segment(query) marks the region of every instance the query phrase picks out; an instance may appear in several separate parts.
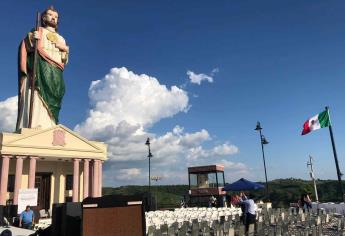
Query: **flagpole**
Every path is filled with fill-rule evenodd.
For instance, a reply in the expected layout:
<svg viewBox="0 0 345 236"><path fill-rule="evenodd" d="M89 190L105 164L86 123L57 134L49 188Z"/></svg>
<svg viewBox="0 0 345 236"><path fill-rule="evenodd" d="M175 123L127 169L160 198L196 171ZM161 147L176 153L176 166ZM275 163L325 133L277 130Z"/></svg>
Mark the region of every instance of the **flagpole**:
<svg viewBox="0 0 345 236"><path fill-rule="evenodd" d="M315 196L316 202L319 203L319 201L317 189L316 182L313 169L313 165L312 161L313 159L311 155L309 155L309 162L307 162L307 166L310 166L310 175L313 181Z"/></svg>
<svg viewBox="0 0 345 236"><path fill-rule="evenodd" d="M345 202L344 194L343 189L342 182L341 178L342 174L340 171L339 166L337 155L334 139L333 134L331 122L330 121L329 129L332 145L333 152L336 166L338 180L340 193L341 193L343 202ZM325 108L328 114L329 119L330 119L329 108L327 105Z"/></svg>

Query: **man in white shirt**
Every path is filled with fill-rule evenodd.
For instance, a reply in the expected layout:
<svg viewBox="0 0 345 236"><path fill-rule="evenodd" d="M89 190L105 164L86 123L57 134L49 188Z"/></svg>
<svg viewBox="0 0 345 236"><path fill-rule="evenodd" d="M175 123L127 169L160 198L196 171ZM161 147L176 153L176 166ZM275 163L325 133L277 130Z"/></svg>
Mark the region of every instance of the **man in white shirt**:
<svg viewBox="0 0 345 236"><path fill-rule="evenodd" d="M255 224L256 218L256 210L257 208L250 194L248 198L243 192L241 192L240 197L240 204L244 207L241 209L244 209L243 216L246 232L247 232L250 224Z"/></svg>

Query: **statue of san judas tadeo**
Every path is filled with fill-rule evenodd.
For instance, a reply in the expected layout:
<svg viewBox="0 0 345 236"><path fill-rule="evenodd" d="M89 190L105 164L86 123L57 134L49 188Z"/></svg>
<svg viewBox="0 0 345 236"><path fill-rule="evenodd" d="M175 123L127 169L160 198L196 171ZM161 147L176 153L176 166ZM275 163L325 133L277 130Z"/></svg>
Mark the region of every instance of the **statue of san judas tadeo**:
<svg viewBox="0 0 345 236"><path fill-rule="evenodd" d="M64 38L58 33L58 24L59 16L57 11L54 7L50 7L37 17L36 28L31 31L27 35L22 41L19 48L18 59L18 113L16 129L17 131L22 128L48 128L58 124L58 119L62 101L65 91L65 87L63 77L64 66L68 63L69 48L66 43ZM32 89L35 91L31 94Z"/></svg>

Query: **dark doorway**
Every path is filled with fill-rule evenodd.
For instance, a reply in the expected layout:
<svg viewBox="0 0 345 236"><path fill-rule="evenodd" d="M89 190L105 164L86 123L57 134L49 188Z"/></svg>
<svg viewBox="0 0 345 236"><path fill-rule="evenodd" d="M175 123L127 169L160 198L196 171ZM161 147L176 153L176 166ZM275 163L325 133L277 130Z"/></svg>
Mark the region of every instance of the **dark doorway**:
<svg viewBox="0 0 345 236"><path fill-rule="evenodd" d="M50 201L51 183L50 181L51 177L51 173L36 173L35 182L35 188L39 189L38 190L38 203L37 207L39 210L42 209L48 210L50 207Z"/></svg>

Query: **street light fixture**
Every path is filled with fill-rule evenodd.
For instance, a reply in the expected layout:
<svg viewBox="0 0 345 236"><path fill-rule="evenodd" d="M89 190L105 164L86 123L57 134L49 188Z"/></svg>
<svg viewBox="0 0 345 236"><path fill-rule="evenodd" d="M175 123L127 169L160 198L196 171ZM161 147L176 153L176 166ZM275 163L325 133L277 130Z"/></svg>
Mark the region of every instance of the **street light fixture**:
<svg viewBox="0 0 345 236"><path fill-rule="evenodd" d="M157 205L158 198L158 187L156 186L155 201L155 209L157 210L158 203ZM163 178L160 176L153 176L152 175L151 180L156 181L156 183Z"/></svg>
<svg viewBox="0 0 345 236"><path fill-rule="evenodd" d="M269 143L264 136L263 134L262 136L262 131L261 133L262 128L259 121L258 120L255 130L258 131L259 131L260 136L260 140L262 151L263 160L264 166L265 175L266 185L266 197L268 200L268 187L267 174L265 161L264 146L265 145Z"/></svg>
<svg viewBox="0 0 345 236"><path fill-rule="evenodd" d="M151 182L150 169L150 161L153 156L150 149L150 138L147 138L147 140L145 144L146 145L148 146L148 152L149 168L149 193L151 196L151 192L150 190L151 186Z"/></svg>
<svg viewBox="0 0 345 236"><path fill-rule="evenodd" d="M157 181L162 179L162 177L160 176L153 176L152 175L151 180L158 182Z"/></svg>

